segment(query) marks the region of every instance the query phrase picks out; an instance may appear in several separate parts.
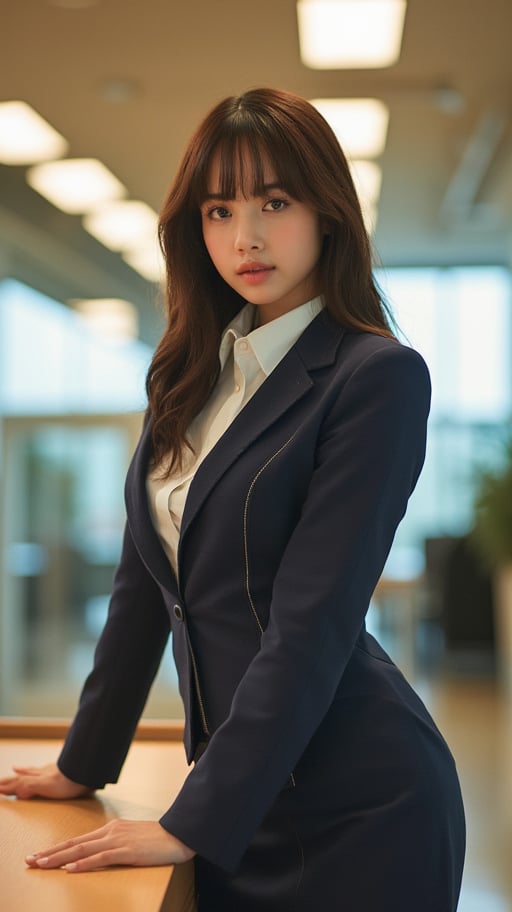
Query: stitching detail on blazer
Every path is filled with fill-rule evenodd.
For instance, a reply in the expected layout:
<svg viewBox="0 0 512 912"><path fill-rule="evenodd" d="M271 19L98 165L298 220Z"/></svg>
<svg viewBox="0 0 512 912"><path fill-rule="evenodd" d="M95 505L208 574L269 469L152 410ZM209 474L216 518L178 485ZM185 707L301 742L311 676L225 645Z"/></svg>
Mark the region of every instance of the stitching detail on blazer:
<svg viewBox="0 0 512 912"><path fill-rule="evenodd" d="M193 674L200 717L204 735L209 738L210 734L206 713L204 702L202 695L197 664L188 629L185 622L185 630L189 653L192 663Z"/></svg>
<svg viewBox="0 0 512 912"><path fill-rule="evenodd" d="M390 667L395 667L395 663L391 659L387 659L383 657L374 654L367 649L360 645L356 643L353 647L358 650L367 656Z"/></svg>
<svg viewBox="0 0 512 912"><path fill-rule="evenodd" d="M246 592L251 609L259 630L260 636L263 634L264 630L253 601L250 586L249 561L248 550L247 523L249 502L256 483L267 468L281 453L292 441L296 435L295 431L288 440L270 457L267 460L254 477L249 487L245 501L243 519L244 552L245 566L245 586Z"/></svg>
<svg viewBox="0 0 512 912"><path fill-rule="evenodd" d="M249 502L256 483L266 469L283 451L293 440L297 432L294 432L290 437L261 467L253 478L248 490L244 506L243 523L244 550L245 568L245 586L247 597L261 637L263 635L264 629L256 609L252 596L250 586L249 558L248 551L247 520L248 516ZM296 783L293 771L289 777L289 783L288 788L296 788Z"/></svg>
<svg viewBox="0 0 512 912"><path fill-rule="evenodd" d="M299 852L300 861L300 865L299 874L297 882L295 889L296 895L299 893L300 886L303 879L305 868L305 857L304 848L298 832L293 826L292 831L296 841Z"/></svg>

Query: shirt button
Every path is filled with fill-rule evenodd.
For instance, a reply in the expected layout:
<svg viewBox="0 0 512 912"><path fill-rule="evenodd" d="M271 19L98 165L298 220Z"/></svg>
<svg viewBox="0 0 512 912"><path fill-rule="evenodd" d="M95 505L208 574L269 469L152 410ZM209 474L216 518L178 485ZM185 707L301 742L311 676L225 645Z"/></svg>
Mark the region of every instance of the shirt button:
<svg viewBox="0 0 512 912"><path fill-rule="evenodd" d="M176 619L180 621L183 621L183 611L180 605L176 604L173 607L173 612Z"/></svg>
<svg viewBox="0 0 512 912"><path fill-rule="evenodd" d="M235 385L235 390L237 393L240 392L240 385L238 384Z"/></svg>
<svg viewBox="0 0 512 912"><path fill-rule="evenodd" d="M248 347L248 343L245 341L241 341L239 344L239 349L242 351L247 351Z"/></svg>

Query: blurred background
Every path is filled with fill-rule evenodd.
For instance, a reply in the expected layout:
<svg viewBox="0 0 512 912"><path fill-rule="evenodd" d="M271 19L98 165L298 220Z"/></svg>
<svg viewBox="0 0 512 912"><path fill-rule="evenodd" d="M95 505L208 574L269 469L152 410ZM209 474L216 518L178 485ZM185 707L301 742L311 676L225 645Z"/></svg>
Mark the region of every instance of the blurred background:
<svg viewBox="0 0 512 912"><path fill-rule="evenodd" d="M222 97L262 84L293 90L313 101L331 122L349 156L376 251L376 273L405 341L423 353L432 373L433 401L426 466L372 602L368 624L427 701L456 756L467 804L470 847L460 912L502 912L512 909L512 876L508 861L512 844L512 573L512 326L511 285L512 253L512 4L507 0L265 0L250 8L232 0L16 0L0 0L0 713L5 716L70 717L104 620L124 522L123 487L125 470L138 435L144 403L144 375L162 328L161 264L155 240L157 214L188 137L207 110ZM179 718L182 714L171 657L167 651L146 711L150 717Z"/></svg>

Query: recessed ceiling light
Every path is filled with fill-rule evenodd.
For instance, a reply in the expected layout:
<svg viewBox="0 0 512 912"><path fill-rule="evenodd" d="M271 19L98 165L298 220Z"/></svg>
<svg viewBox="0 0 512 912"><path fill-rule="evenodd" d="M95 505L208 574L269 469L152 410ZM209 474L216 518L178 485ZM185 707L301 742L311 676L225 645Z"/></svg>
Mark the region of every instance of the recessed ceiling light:
<svg viewBox="0 0 512 912"><path fill-rule="evenodd" d="M123 299L87 299L81 300L75 299L69 302L71 306L86 323L87 327L105 339L117 343L124 342L136 338L138 334L138 321L137 312L133 304Z"/></svg>
<svg viewBox="0 0 512 912"><path fill-rule="evenodd" d="M385 146L389 117L389 111L386 105L376 99L325 99L321 98L310 101L326 119L334 131L346 155L351 158L374 158L381 154Z"/></svg>
<svg viewBox="0 0 512 912"><path fill-rule="evenodd" d="M374 234L377 226L378 214L378 209L376 204L369 203L363 203L362 207L362 214L367 233L370 235Z"/></svg>
<svg viewBox="0 0 512 912"><path fill-rule="evenodd" d="M352 176L359 199L363 207L368 204L375 204L379 199L382 180L382 169L378 164L372 161L359 160L350 162L350 168Z"/></svg>
<svg viewBox="0 0 512 912"><path fill-rule="evenodd" d="M92 211L106 201L120 198L126 194L126 189L108 169L97 159L68 159L55 162L49 162L32 167L27 173L27 181L30 186L56 206L65 212L75 214L81 214Z"/></svg>
<svg viewBox="0 0 512 912"><path fill-rule="evenodd" d="M31 107L23 101L13 101L0 102L0 163L11 165L25 165L60 157L65 154L68 148L68 142Z"/></svg>
<svg viewBox="0 0 512 912"><path fill-rule="evenodd" d="M150 282L161 283L164 281L165 273L165 263L156 238L152 241L139 245L132 250L123 254L123 258L128 264L132 268Z"/></svg>
<svg viewBox="0 0 512 912"><path fill-rule="evenodd" d="M345 68L373 68L390 66L399 59L406 6L406 0L297 0L297 11L301 60L307 67L318 69Z"/></svg>
<svg viewBox="0 0 512 912"><path fill-rule="evenodd" d="M461 92L453 87L449 86L439 86L434 89L432 94L434 103L439 110L447 114L459 114L465 109L465 99Z"/></svg>
<svg viewBox="0 0 512 912"><path fill-rule="evenodd" d="M108 248L117 252L122 251L131 251L139 245L157 237L158 215L144 202L127 200L110 203L98 210L86 216L83 221L85 229Z"/></svg>
<svg viewBox="0 0 512 912"><path fill-rule="evenodd" d="M134 80L122 78L110 78L102 81L99 86L99 92L104 101L114 104L124 104L132 100L139 94L141 86Z"/></svg>

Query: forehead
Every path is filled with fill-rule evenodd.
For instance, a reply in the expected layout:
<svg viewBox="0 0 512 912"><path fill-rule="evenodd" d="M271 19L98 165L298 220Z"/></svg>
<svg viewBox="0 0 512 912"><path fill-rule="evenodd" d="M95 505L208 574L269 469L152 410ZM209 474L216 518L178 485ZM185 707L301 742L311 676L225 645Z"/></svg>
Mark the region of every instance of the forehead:
<svg viewBox="0 0 512 912"><path fill-rule="evenodd" d="M248 197L261 195L264 191L266 185L280 183L280 176L268 153L256 146L251 147L245 143L231 148L222 147L215 150L210 160L206 175L206 184L205 191L207 195L215 195L226 199L238 196Z"/></svg>

